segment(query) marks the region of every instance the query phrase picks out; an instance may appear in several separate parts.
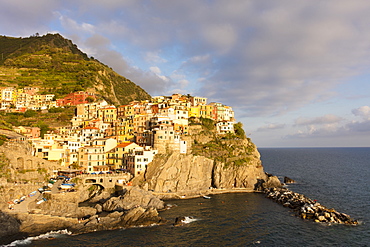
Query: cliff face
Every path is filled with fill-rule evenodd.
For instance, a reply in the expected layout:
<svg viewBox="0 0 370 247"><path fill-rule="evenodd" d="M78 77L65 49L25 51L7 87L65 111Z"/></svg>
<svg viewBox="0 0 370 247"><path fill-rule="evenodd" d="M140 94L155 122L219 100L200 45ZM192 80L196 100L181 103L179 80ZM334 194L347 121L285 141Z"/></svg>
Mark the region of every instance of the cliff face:
<svg viewBox="0 0 370 247"><path fill-rule="evenodd" d="M194 191L207 189L212 186L212 174L214 161L203 156L186 155L177 153L173 153L172 155L162 155L156 156L153 162L148 167L145 175L145 179L148 184L148 189L157 192L165 192Z"/></svg>
<svg viewBox="0 0 370 247"><path fill-rule="evenodd" d="M263 167L258 164L253 165L231 166L227 166L223 163L215 162L214 160L201 156L195 156L191 154L187 155L178 153L174 153L169 156L163 155L156 157L152 163L148 167L145 175L144 180L147 183L148 189L157 192L186 192L206 190L211 187L216 188L224 188L228 189L235 188L241 188L254 189L259 179L267 180L267 175L263 172Z"/></svg>
<svg viewBox="0 0 370 247"><path fill-rule="evenodd" d="M145 175L137 180L141 180L140 184L144 187L155 192L180 192L184 193L205 190L209 189L210 187L219 189L223 188L227 189L242 188L254 190L260 185L268 186L271 181L270 177L265 173L261 164L260 155L255 145L247 138L242 139L232 134L224 135L217 135L214 130L198 125L190 129L190 134L187 138L189 150L189 154L182 154L175 152L169 154L157 155L153 161L148 166Z"/></svg>

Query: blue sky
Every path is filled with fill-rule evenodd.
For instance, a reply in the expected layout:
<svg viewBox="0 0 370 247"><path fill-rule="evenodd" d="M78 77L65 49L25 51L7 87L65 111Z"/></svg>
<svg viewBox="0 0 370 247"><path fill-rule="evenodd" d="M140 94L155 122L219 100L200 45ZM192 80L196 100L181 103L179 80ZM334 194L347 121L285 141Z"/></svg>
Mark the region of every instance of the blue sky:
<svg viewBox="0 0 370 247"><path fill-rule="evenodd" d="M258 147L305 147L370 146L370 1L349 0L295 0L233 0L229 1L189 0L185 1L95 0L35 0L31 1L15 0L0 0L0 28L2 36L25 37L35 34L58 33L71 40L83 51L104 63L142 87L153 96L180 93L202 96L232 106L236 114L236 119L244 124L244 128Z"/></svg>

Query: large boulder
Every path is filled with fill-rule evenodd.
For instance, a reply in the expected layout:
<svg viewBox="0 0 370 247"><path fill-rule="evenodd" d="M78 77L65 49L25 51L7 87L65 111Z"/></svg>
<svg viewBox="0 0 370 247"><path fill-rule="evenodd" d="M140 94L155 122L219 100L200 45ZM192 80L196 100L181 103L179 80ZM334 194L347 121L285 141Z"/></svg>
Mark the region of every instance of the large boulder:
<svg viewBox="0 0 370 247"><path fill-rule="evenodd" d="M267 179L263 186L265 187L263 188L278 188L282 187L282 185L278 177L276 176L272 176L274 175L267 174Z"/></svg>
<svg viewBox="0 0 370 247"><path fill-rule="evenodd" d="M165 223L165 220L159 216L158 211L154 208L149 208L145 209L139 206L130 210L125 214L121 217L123 226L127 227L128 226L146 226L156 224L160 224Z"/></svg>
<svg viewBox="0 0 370 247"><path fill-rule="evenodd" d="M284 179L284 183L287 184L295 183L295 180L294 180L290 178L285 176Z"/></svg>
<svg viewBox="0 0 370 247"><path fill-rule="evenodd" d="M6 243L10 236L14 235L19 233L21 223L15 218L8 214L1 211L0 212L0 226L1 224L0 231L0 244Z"/></svg>
<svg viewBox="0 0 370 247"><path fill-rule="evenodd" d="M163 201L162 201L152 194L152 192L141 189L137 186L128 187L124 195L117 197L113 197L106 201L103 205L103 210L108 212L115 211L122 211L131 209L139 206L145 209L150 208L163 209L165 205Z"/></svg>

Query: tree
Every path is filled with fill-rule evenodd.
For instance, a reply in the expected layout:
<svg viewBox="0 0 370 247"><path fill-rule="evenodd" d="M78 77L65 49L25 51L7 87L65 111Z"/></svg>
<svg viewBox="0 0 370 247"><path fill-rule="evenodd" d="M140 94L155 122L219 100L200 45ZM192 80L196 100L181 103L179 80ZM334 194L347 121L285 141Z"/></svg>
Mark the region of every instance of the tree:
<svg viewBox="0 0 370 247"><path fill-rule="evenodd" d="M28 118L33 117L37 115L37 112L33 110L28 110L24 113L24 117Z"/></svg>
<svg viewBox="0 0 370 247"><path fill-rule="evenodd" d="M89 95L86 99L87 102L92 103L96 100L92 97L90 96Z"/></svg>
<svg viewBox="0 0 370 247"><path fill-rule="evenodd" d="M234 124L234 131L237 137L241 139L245 139L246 137L246 136L245 132L243 128L243 124L241 122L237 122L239 123Z"/></svg>
<svg viewBox="0 0 370 247"><path fill-rule="evenodd" d="M42 121L40 122L35 126L40 128L40 134L41 138L44 138L44 136L50 129L48 125L49 124L47 124Z"/></svg>
<svg viewBox="0 0 370 247"><path fill-rule="evenodd" d="M80 167L77 162L73 162L70 166L70 168L75 169L79 169Z"/></svg>

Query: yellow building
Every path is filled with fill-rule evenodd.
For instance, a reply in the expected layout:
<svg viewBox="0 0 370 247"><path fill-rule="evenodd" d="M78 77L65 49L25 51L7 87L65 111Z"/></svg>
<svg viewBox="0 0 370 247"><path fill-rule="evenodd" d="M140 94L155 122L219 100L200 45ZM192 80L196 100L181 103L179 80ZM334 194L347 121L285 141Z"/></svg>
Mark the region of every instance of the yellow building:
<svg viewBox="0 0 370 247"><path fill-rule="evenodd" d="M205 118L213 119L213 111L214 107L211 105L199 105L200 111L200 117Z"/></svg>
<svg viewBox="0 0 370 247"><path fill-rule="evenodd" d="M98 109L98 117L104 121L102 122L113 122L117 120L117 111L115 107L113 106L109 106L111 107L107 107Z"/></svg>
<svg viewBox="0 0 370 247"><path fill-rule="evenodd" d="M198 106L193 106L195 107L191 107L187 108L190 110L188 110L189 118L191 117L200 118L200 107Z"/></svg>
<svg viewBox="0 0 370 247"><path fill-rule="evenodd" d="M135 137L134 134L134 130L133 119L132 117L129 117L125 118L121 118L114 122L113 127L113 135L117 137L116 138L118 142L133 141Z"/></svg>
<svg viewBox="0 0 370 247"><path fill-rule="evenodd" d="M114 148L107 152L107 164L110 168L110 170L113 170L120 169L124 168L124 164L123 162L125 155L126 155L136 148L141 147L135 143L131 142L125 142L119 144Z"/></svg>
<svg viewBox="0 0 370 247"><path fill-rule="evenodd" d="M118 118L129 117L134 115L134 105L122 105L117 108L117 116Z"/></svg>

